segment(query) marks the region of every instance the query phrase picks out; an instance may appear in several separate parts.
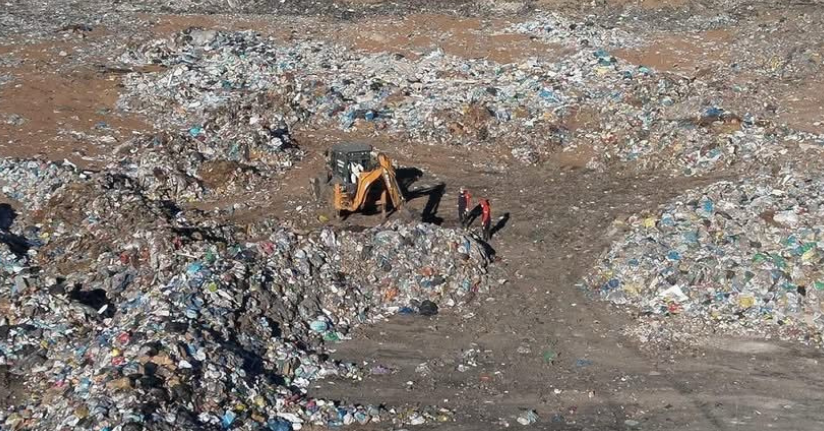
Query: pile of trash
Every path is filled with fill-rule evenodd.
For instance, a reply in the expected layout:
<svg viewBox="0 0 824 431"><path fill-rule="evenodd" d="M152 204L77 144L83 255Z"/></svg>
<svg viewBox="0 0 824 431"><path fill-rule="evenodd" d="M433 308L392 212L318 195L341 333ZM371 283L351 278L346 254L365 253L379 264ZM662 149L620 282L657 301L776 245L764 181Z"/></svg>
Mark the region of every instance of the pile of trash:
<svg viewBox="0 0 824 431"><path fill-rule="evenodd" d="M654 134L649 134L641 128L629 134L618 137L609 133L601 136L605 139L598 143L594 141L590 147L601 155L591 160L588 166L602 172L614 167L616 161L632 164L635 168L646 171L662 171L673 176L689 176L702 175L737 166L751 166L758 167L779 165L810 156L805 152L810 151L816 158L824 149L824 135L799 131L786 127L778 127L768 122L754 120L752 116L742 119L719 108L707 108L701 116L671 121L671 128L662 128Z"/></svg>
<svg viewBox="0 0 824 431"><path fill-rule="evenodd" d="M147 199L181 203L195 201L210 197L224 196L239 191L252 189L286 171L303 157L303 151L293 144L285 130L279 139L283 143L278 150L259 152L261 146L247 145L238 140L225 152L187 133L161 133L135 137L114 148L104 171L110 178L119 178L134 184ZM37 159L21 159L8 158L0 160L0 190L11 199L21 202L32 211L40 209L69 183L77 187L92 176L93 172L83 172L75 165L67 161L57 164Z"/></svg>
<svg viewBox="0 0 824 431"><path fill-rule="evenodd" d="M289 87L282 77L278 78L270 69L273 56L262 43L248 40L242 34L228 35L225 44L227 49L221 53L203 52L218 35L215 31L193 30L179 34L173 41L153 42L147 45L139 60L131 57L135 52L124 53L123 60L129 64L149 64L162 63L173 68L166 73L136 74L131 81L135 90L146 98L131 97L128 107L123 106L125 100L120 101L121 107L138 111L150 116L157 127L173 136L153 137L147 142L129 143L130 150L139 157L164 158L177 152L167 147L177 147L184 152L176 157L185 167L191 177L196 177L197 165L205 161L246 165L266 173L281 172L289 168L303 157L303 153L291 138L289 126L302 118L301 108L290 99ZM169 50L179 45L187 46L189 51L177 53ZM212 64L200 64L209 60L209 55L221 55L220 59L211 59ZM149 146L154 154L145 156L141 150ZM157 83L143 75L163 78ZM158 164L148 160L147 167L152 169ZM243 53L230 46L242 44Z"/></svg>
<svg viewBox="0 0 824 431"><path fill-rule="evenodd" d="M592 26L569 23L556 16L557 23L523 24L507 31L519 32L550 28L563 39L595 37L577 49L552 60L530 59L510 64L455 57L436 50L415 59L389 53L368 54L321 42L294 41L286 45L250 32L229 32L189 29L165 39L154 40L124 53L119 60L130 66L161 65L161 71L127 74L119 108L157 118L160 125L189 131L197 139L227 154L279 154L285 144L280 133L297 124L345 130L388 131L407 134L410 138L451 144L478 145L500 144L510 149L514 158L527 163L536 163L559 151L593 153L589 168L605 170L617 161L633 163L638 169L665 169L679 175L697 175L731 165L743 159L771 160L797 132L772 125L768 120L776 116L769 103L737 101L726 109L711 102L726 99L716 85L627 63L608 52L612 32L594 31ZM808 138L817 144L824 143L824 137L812 135Z"/></svg>
<svg viewBox="0 0 824 431"><path fill-rule="evenodd" d="M207 160L205 155L198 147L199 142L184 135L159 134L152 136L143 136L134 138L119 146L113 152L114 159L107 172L118 172L136 182L148 197L155 199L165 199L180 202L201 198L207 190L198 174L199 169ZM231 173L235 174L234 168Z"/></svg>
<svg viewBox="0 0 824 431"><path fill-rule="evenodd" d="M182 202L197 200L209 196L221 196L242 189L249 189L291 168L304 154L302 150L293 144L287 132L283 130L279 137L270 137L266 142L276 141L280 143L277 148L236 139L227 147L216 146L214 140L200 140L200 131L185 133L162 133L134 138L116 148L111 162L107 167L108 172L121 174L133 180L153 199L164 199Z"/></svg>
<svg viewBox="0 0 824 431"><path fill-rule="evenodd" d="M562 106L563 95L551 88L545 77L531 75L530 69L481 61L462 62L438 50L416 61L392 54L365 55L337 46L316 42L298 42L286 47L251 32L231 33L190 29L170 38L151 42L122 56L121 61L131 65L162 64L168 69L162 72L133 74L126 79L127 93L120 101L121 108L153 115L168 115L178 127L194 123L202 124L209 113L217 110L232 112L237 101L252 94L257 95L251 109L262 104L281 121L289 125L310 120L314 125L336 127L346 130L361 126L379 130L385 128L434 139L485 141L506 132L503 123L514 119L531 127L535 120ZM204 128L208 136L209 127L207 123Z"/></svg>
<svg viewBox="0 0 824 431"><path fill-rule="evenodd" d="M285 73L294 63L272 47L266 40L250 32L229 33L211 30L189 29L166 39L153 40L137 49L125 51L120 59L123 64L140 67L148 65L164 67L160 72L130 74L125 81L130 92L121 97L120 108L156 116L160 125L182 128L205 141L218 140L222 137L230 141L237 139L237 134L245 134L245 139L268 145L256 136L270 134L276 139L278 130L306 118L306 114L293 95L294 82ZM271 144L276 147L281 146L276 141Z"/></svg>
<svg viewBox="0 0 824 431"><path fill-rule="evenodd" d="M585 281L585 285L608 301L618 305L631 305L647 316L681 314L721 325L745 327L782 327L809 328L817 340L824 329L824 274L822 264L824 260L824 206L819 198L824 182L819 178L791 172L778 177L763 176L756 179L717 183L681 196L654 213L632 217L625 223L616 223L615 229L627 232L602 256L597 267Z"/></svg>
<svg viewBox="0 0 824 431"><path fill-rule="evenodd" d="M310 396L306 391L313 381L327 377L360 378L363 373L356 365L329 360L325 344L345 339L352 326L375 321L400 310L431 314L433 309L457 306L488 289L486 269L490 259L485 245L461 232L432 225L395 222L357 232L328 228L303 233L269 220L251 228L233 226L214 214L180 210L166 201L149 198L138 183L123 175L104 172L70 178L57 188L51 186L55 174L42 175L44 184L29 182L31 201L39 204L39 211L24 210L3 234L0 249L0 364L26 377L31 403L0 413L5 429L253 429L292 430L309 424L331 426L354 423L385 422L407 424L451 420L451 412L435 407L399 411L381 406L342 405ZM63 172L52 164L44 172Z"/></svg>
<svg viewBox="0 0 824 431"><path fill-rule="evenodd" d="M9 158L0 158L0 191L10 199L17 201L30 210L39 210L45 204L69 182L79 182L88 178L87 174L77 172L77 167L67 161L61 164L33 159L28 160Z"/></svg>
<svg viewBox="0 0 824 431"><path fill-rule="evenodd" d="M505 33L512 33L523 34L538 38L549 43L561 45L570 45L576 47L593 47L611 49L636 47L641 44L641 40L628 32L613 26L608 27L598 22L597 17L593 16L577 19L570 16L565 16L555 13L544 13L537 16L533 16L530 20L513 24L504 30Z"/></svg>

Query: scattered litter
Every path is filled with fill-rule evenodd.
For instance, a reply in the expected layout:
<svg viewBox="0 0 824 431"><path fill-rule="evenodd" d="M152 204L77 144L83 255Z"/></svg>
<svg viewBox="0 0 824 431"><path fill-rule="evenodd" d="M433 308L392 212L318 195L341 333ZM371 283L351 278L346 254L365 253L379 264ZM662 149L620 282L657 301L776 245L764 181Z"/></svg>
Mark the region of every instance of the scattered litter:
<svg viewBox="0 0 824 431"><path fill-rule="evenodd" d="M525 410L518 416L517 421L520 425L526 426L531 425L538 421L539 418L537 414L534 410Z"/></svg>
<svg viewBox="0 0 824 431"><path fill-rule="evenodd" d="M545 363L552 363L557 359L558 355L551 347L546 349L543 353L543 359Z"/></svg>
<svg viewBox="0 0 824 431"><path fill-rule="evenodd" d="M582 368L590 366L594 363L592 361L588 359L577 359L574 366Z"/></svg>

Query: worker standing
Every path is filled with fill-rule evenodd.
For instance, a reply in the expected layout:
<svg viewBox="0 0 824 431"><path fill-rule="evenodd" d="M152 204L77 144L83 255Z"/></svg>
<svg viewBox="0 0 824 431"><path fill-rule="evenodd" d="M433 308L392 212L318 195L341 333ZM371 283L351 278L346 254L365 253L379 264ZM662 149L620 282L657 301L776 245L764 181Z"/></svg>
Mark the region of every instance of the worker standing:
<svg viewBox="0 0 824 431"><path fill-rule="evenodd" d="M488 200L483 198L480 202L481 210L481 220L483 233L483 237L484 241L489 241L491 238L491 208Z"/></svg>
<svg viewBox="0 0 824 431"><path fill-rule="evenodd" d="M469 213L471 205L471 194L465 188L461 187L459 194L458 201L458 214L461 225L465 230L469 219Z"/></svg>

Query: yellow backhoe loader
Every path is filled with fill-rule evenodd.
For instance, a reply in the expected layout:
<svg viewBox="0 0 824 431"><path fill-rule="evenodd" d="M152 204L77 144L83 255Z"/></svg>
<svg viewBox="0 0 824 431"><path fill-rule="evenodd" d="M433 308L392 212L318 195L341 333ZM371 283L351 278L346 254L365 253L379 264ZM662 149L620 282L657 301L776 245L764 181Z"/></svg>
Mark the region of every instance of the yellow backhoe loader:
<svg viewBox="0 0 824 431"><path fill-rule="evenodd" d="M397 180L395 170L391 160L385 154L375 152L371 146L366 144L345 143L333 146L327 153L327 161L326 190L331 186L331 202L336 216L341 217L349 213L363 211L369 202L373 202L374 196L380 186L380 198L375 202L380 208L385 219L387 212L387 207L390 202L395 211L399 210L406 202ZM319 180L313 180L313 186L316 198L321 199L325 194Z"/></svg>

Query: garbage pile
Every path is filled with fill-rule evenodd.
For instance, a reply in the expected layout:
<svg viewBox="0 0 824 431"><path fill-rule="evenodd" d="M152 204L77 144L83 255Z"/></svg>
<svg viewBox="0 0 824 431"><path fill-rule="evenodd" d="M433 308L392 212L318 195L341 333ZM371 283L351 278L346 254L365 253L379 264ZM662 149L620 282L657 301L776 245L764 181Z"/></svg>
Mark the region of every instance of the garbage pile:
<svg viewBox="0 0 824 431"><path fill-rule="evenodd" d="M519 122L531 122L561 106L562 96L526 70L482 61L462 62L437 50L416 62L393 54L365 55L323 42L299 42L286 47L250 32L229 33L191 29L170 38L151 42L138 49L127 52L120 58L124 63L136 65L161 64L168 68L165 72L132 74L125 80L129 92L119 103L123 109L156 115L170 115L178 126L201 121L205 111L222 109L230 112L235 101L251 93L257 93L256 103L267 104L278 120L290 125L311 119L312 124L349 130L355 127L368 127L374 130L390 128L418 137L437 138L464 141L485 141L506 132L498 125L515 117Z"/></svg>
<svg viewBox="0 0 824 431"><path fill-rule="evenodd" d="M647 315L666 315L681 314L711 322L714 326L810 328L813 336L819 340L824 323L821 318L824 311L824 275L823 206L819 196L824 182L821 178L790 172L776 178L769 176L735 182L721 182L683 195L651 214L635 216L614 228L627 231L602 257L599 264L584 283L606 300L618 305L630 305Z"/></svg>
<svg viewBox="0 0 824 431"><path fill-rule="evenodd" d="M801 147L818 154L824 149L824 135L802 132L786 127L780 127L748 117L740 121L737 116L718 108L707 108L701 116L671 121L669 132L661 130L662 135L649 135L641 128L616 140L615 135L607 134L601 144L593 142L592 150L603 151L601 158L592 159L588 166L601 172L615 166L616 161L629 163L640 169L668 172L674 176L687 176L702 175L732 167L745 165L756 166L778 165L784 162L796 160L801 151L795 152Z"/></svg>
<svg viewBox="0 0 824 431"><path fill-rule="evenodd" d="M303 157L303 151L293 144L287 132L283 132L277 139L281 144L277 149L269 147L270 151L261 151L261 146L238 140L232 142L227 148L214 145L215 141L197 139L200 133L162 133L134 138L116 148L112 161L108 167L108 172L117 172L134 180L153 199L164 199L182 202L197 200L209 196L221 196L242 188L248 189L287 170Z"/></svg>
<svg viewBox="0 0 824 431"><path fill-rule="evenodd" d="M70 182L79 182L88 178L86 174L77 173L77 167L68 162L60 164L35 159L25 160L10 158L0 158L0 191L10 199L17 201L30 210L38 210L56 194L60 192L65 185Z"/></svg>
<svg viewBox="0 0 824 431"><path fill-rule="evenodd" d="M295 41L286 45L254 33L190 29L125 52L119 60L131 66L161 65L161 72L133 73L124 78L127 90L119 102L121 109L151 116L166 126L190 131L199 140L228 153L249 152L278 154L283 145L279 132L299 124L317 128L399 132L419 140L468 145L506 145L516 160L534 164L559 151L582 151L593 154L589 167L606 171L615 161L631 162L639 169L667 170L679 175L702 174L734 164L743 159L772 160L797 133L774 125L775 113L770 103L742 98L726 108L712 103L729 99L715 83L666 73L622 61L608 51L622 39L615 32L554 17L555 21L519 24L507 31L549 33L579 48L550 61L531 59L509 64L450 56L437 49L415 60L391 53L369 54L322 42ZM824 136L810 135L815 144L824 143ZM247 150L229 148L240 142Z"/></svg>
<svg viewBox="0 0 824 431"><path fill-rule="evenodd" d="M143 136L132 139L116 148L113 153L115 160L109 167L109 172L116 171L136 182L150 199L164 199L176 201L189 201L202 197L207 190L198 174L199 169L206 161L206 156L198 148L199 142L182 135L166 134L159 134L152 136ZM236 173L234 168L226 179L231 179L231 175Z"/></svg>
<svg viewBox="0 0 824 431"><path fill-rule="evenodd" d="M104 171L111 178L120 178L134 184L147 199L184 203L211 197L222 196L245 189L251 189L287 170L303 157L303 151L292 144L288 133L284 132L280 138L285 143L280 149L262 154L240 142L236 142L225 152L188 134L169 132L134 137L115 148ZM77 167L68 161L58 164L35 159L18 159L0 159L0 190L10 198L19 201L32 210L37 210L62 190L67 183L73 182L77 188L82 181L88 180L93 173L79 171Z"/></svg>
<svg viewBox="0 0 824 431"><path fill-rule="evenodd" d="M341 405L307 395L308 385L323 377L361 378L358 366L329 360L324 344L344 339L352 326L371 322L395 312L434 303L443 308L459 305L487 288L486 268L490 260L484 244L457 231L426 224L392 223L359 232L324 229L302 233L270 220L248 229L220 221L216 214L180 210L167 201L150 199L136 180L106 172L71 176L53 163L41 172L42 183L29 179L29 202L39 204L39 212L25 208L2 237L0 249L0 363L25 376L33 401L0 414L0 421L7 430L34 429L252 429L291 430L310 424L333 426L384 421L399 425L451 420L451 412L435 407L397 411L380 406ZM6 181L19 171L0 170L0 178ZM55 176L67 179L55 188Z"/></svg>
<svg viewBox="0 0 824 431"><path fill-rule="evenodd" d="M280 88L285 83L267 70L274 57L262 43L248 40L241 35L228 35L224 42L226 50L219 53L209 51L211 41L219 35L214 31L192 30L180 34L172 41L153 42L144 47L139 60L133 57L138 53L132 50L122 57L127 64L149 64L162 63L174 67L163 75L161 82L145 80L135 84L136 90L148 98L141 100L133 99L130 108L151 116L158 128L175 136L173 145L183 147L184 156L195 160L181 160L188 167L190 176L195 176L196 164L205 160L227 164L239 164L251 166L266 173L279 172L289 168L303 157L303 153L292 140L288 126L301 118L300 107L289 100L288 87ZM170 146L169 137L163 137L159 143L157 137L150 143L157 156L174 155L166 146ZM169 51L179 45L187 47L188 51L177 53ZM145 166L154 167L157 163L149 163ZM218 60L208 56L220 55ZM231 46L246 43L239 48ZM200 64L208 60L213 64ZM158 74L137 74L154 76Z"/></svg>
<svg viewBox="0 0 824 431"><path fill-rule="evenodd" d="M552 44L565 45L571 45L575 47L594 47L610 49L634 47L640 45L641 41L628 32L616 27L609 28L598 22L595 16L576 19L575 17L565 16L555 13L543 13L537 16L533 16L530 20L513 24L507 28L504 32L523 34L538 38Z"/></svg>
<svg viewBox="0 0 824 431"><path fill-rule="evenodd" d="M703 36L692 40L689 44L703 45L703 51L709 53L719 51L719 56L711 55L701 59L702 65L713 69L714 80L726 82L733 87L758 86L759 90L788 91L781 85L776 87L764 86L763 78L767 78L774 83L791 82L816 76L820 73L824 53L819 43L810 43L809 30L822 26L822 17L818 14L799 14L792 19L778 19L767 22L750 21L740 16L714 12L712 17L686 9L681 11L667 11L667 24L663 27L657 26L651 35L650 26L645 27L644 19L636 21L624 20L622 24L630 25L629 31L644 40L660 42L660 36L672 32L689 32ZM725 55L715 48L724 45L732 55ZM729 74L736 75L729 80ZM780 34L781 38L773 37Z"/></svg>
<svg viewBox="0 0 824 431"><path fill-rule="evenodd" d="M211 30L189 29L166 39L153 40L136 49L126 51L120 59L124 64L136 66L159 65L165 69L160 72L131 74L126 82L132 93L121 99L120 104L122 108L155 115L162 122L192 130L193 135L203 135L201 139L210 140L223 133L237 133L232 128L248 129L245 133L255 135L266 130L274 131L284 124L293 124L306 116L298 102L292 99L290 78L282 73L294 65L294 61L283 56L262 38L250 32L229 33Z"/></svg>

